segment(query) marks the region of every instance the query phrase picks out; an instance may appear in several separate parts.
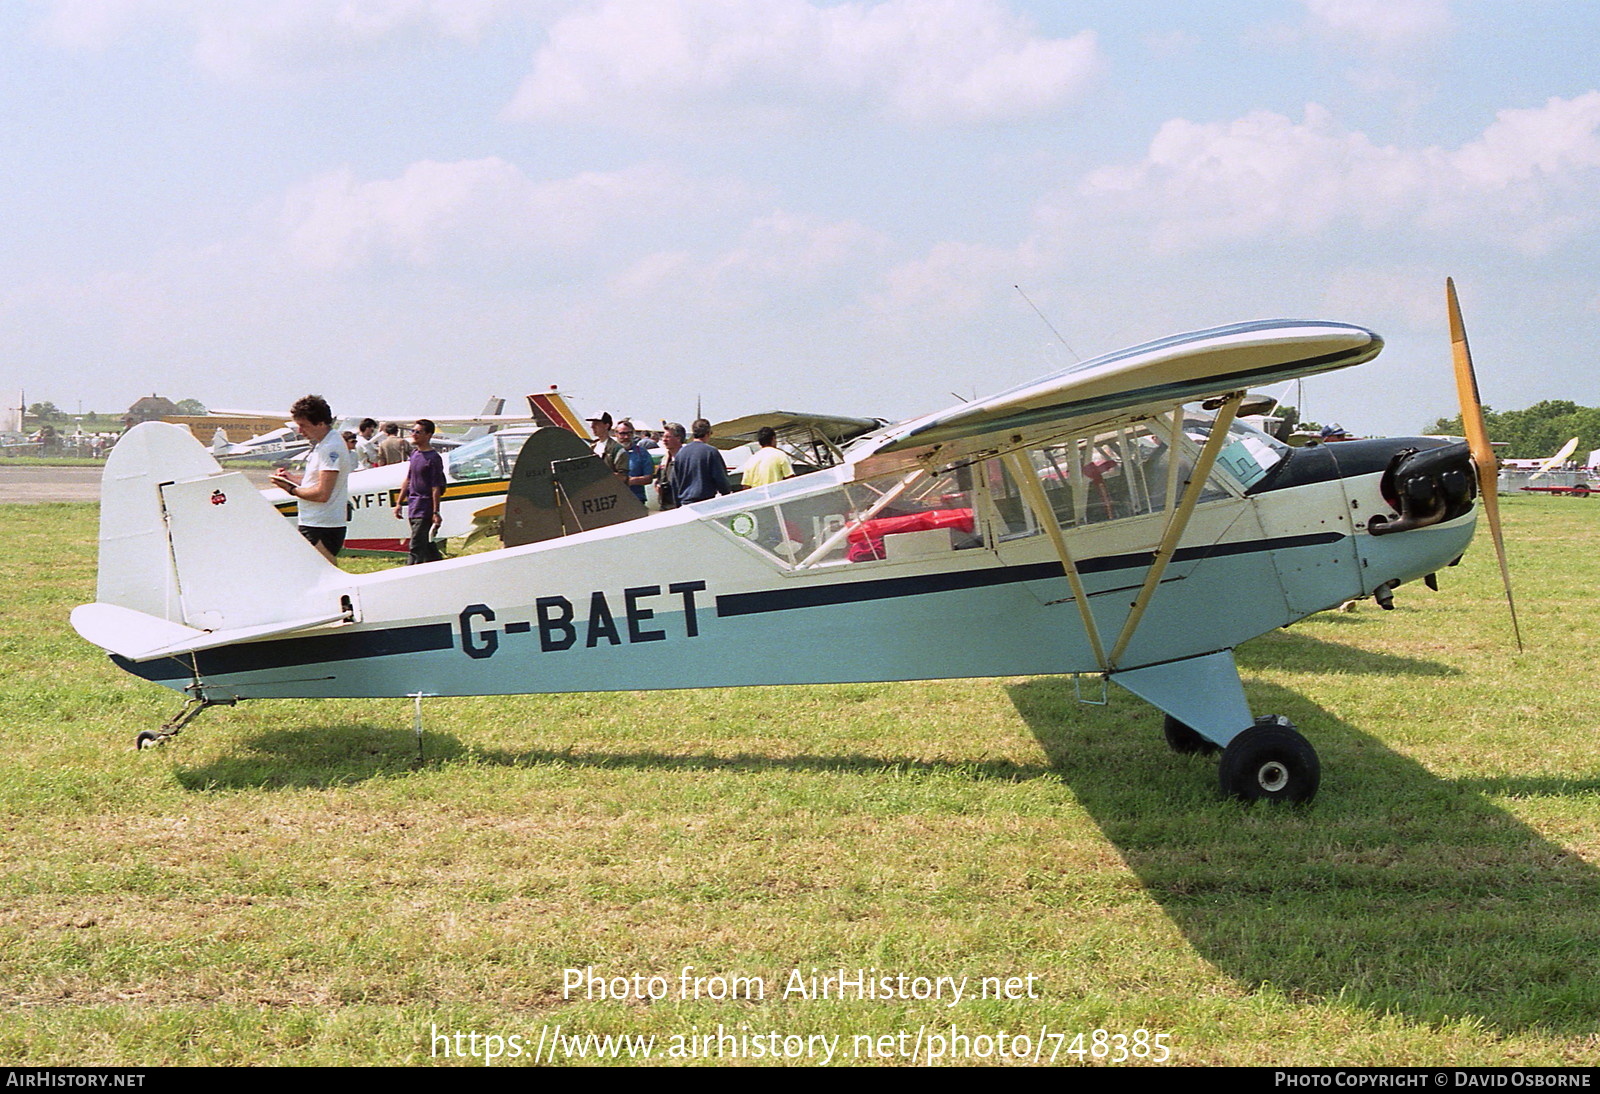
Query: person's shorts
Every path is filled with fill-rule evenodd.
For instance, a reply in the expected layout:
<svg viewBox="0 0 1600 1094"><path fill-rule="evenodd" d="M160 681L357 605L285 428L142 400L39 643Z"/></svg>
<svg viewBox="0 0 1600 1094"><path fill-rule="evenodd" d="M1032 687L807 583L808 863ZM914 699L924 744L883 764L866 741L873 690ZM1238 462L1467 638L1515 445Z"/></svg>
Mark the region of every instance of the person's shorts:
<svg viewBox="0 0 1600 1094"><path fill-rule="evenodd" d="M299 525L299 532L306 540L314 545L323 544L331 554L336 555L340 552L345 541L347 529L343 527L336 528Z"/></svg>

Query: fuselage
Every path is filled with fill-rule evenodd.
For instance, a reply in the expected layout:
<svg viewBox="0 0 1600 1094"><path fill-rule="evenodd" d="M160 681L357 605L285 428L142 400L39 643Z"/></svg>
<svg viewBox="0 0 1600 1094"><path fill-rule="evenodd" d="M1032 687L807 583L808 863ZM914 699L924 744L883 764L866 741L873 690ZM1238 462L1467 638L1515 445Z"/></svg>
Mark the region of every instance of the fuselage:
<svg viewBox="0 0 1600 1094"><path fill-rule="evenodd" d="M353 621L286 637L252 642L124 667L177 689L199 682L215 698L503 694L1121 671L1220 651L1351 598L1431 573L1462 555L1474 532L1475 510L1431 526L1376 537L1368 529L1371 517L1396 515L1380 484L1397 441L1280 457L1266 470L1242 443L1225 452L1144 612L1111 666L1094 652L1056 544L1019 500L1001 460L978 458L952 468L846 464L809 476L570 537L422 566L338 578ZM1125 430L1113 442L1097 436L1042 443L1027 453L1054 507L1104 649L1122 632L1167 525L1181 479L1157 430Z"/></svg>

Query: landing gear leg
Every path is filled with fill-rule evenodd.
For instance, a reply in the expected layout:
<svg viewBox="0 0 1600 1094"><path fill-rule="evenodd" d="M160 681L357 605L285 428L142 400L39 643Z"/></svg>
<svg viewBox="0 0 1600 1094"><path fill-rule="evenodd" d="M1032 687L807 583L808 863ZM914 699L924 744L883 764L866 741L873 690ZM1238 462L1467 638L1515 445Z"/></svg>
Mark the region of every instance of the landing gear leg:
<svg viewBox="0 0 1600 1094"><path fill-rule="evenodd" d="M191 693L180 712L164 724L159 731L143 730L136 735L135 750L143 750L158 747L177 735L204 710L212 706L231 706L237 701L232 698L216 699L205 696L203 692L197 694Z"/></svg>

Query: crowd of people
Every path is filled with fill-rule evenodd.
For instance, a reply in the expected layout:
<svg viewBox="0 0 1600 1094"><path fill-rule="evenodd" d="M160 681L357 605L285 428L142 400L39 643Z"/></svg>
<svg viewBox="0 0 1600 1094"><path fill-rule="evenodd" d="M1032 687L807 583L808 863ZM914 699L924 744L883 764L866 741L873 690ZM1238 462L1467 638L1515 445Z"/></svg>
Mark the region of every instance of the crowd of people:
<svg viewBox="0 0 1600 1094"><path fill-rule="evenodd" d="M270 480L298 501L300 533L332 562L344 545L349 509L348 475L354 470L405 463L406 471L394 509L395 518L408 520L411 533L408 565L440 559L434 536L442 521L441 507L447 479L440 454L433 446L435 422L418 418L404 439L399 423L363 419L357 430L335 433L332 411L323 397L309 394L295 403L289 414L297 431L312 444L301 474L279 467ZM654 488L661 510L703 501L735 490L721 452L709 442L713 428L706 418L695 419L688 429L676 422L665 422L652 434L625 417L614 422L608 411L588 420L594 439L591 450L627 487L641 503L648 503L648 490ZM758 431L758 451L743 465L741 489L776 483L796 474L790 458L776 446L776 433L768 426Z"/></svg>

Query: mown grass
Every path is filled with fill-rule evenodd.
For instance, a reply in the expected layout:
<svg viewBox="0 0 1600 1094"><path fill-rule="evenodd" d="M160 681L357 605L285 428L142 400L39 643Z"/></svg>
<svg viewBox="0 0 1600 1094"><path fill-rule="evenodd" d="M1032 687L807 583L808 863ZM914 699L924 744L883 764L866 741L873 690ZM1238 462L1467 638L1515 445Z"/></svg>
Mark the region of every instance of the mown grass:
<svg viewBox="0 0 1600 1094"><path fill-rule="evenodd" d="M443 1063L432 1030L538 1037L540 1029L658 1035L733 1029L852 1036L916 1032L1161 1031L1179 1064L1595 1064L1600 1057L1600 787L1594 675L1597 502L1519 498L1506 506L1528 653L1513 649L1486 542L1441 576L1442 592L1402 587L1396 612L1325 613L1239 651L1253 708L1291 716L1316 744L1325 768L1321 795L1309 808L1246 808L1217 798L1214 761L1167 753L1154 712L1114 689L1109 707L1077 705L1070 682L1052 678L430 701L421 761L406 701L263 701L208 713L166 749L135 754L131 737L177 711L176 695L122 674L69 630L67 611L93 597L94 506L12 506L0 567L5 589L0 688L7 714L0 765L0 1064ZM1037 999L963 1002L783 999L790 969L927 976L1037 976ZM563 997L563 969L592 966L609 976L664 976L672 997L654 1002ZM769 994L757 1002L677 999L683 967L698 975L764 977Z"/></svg>

